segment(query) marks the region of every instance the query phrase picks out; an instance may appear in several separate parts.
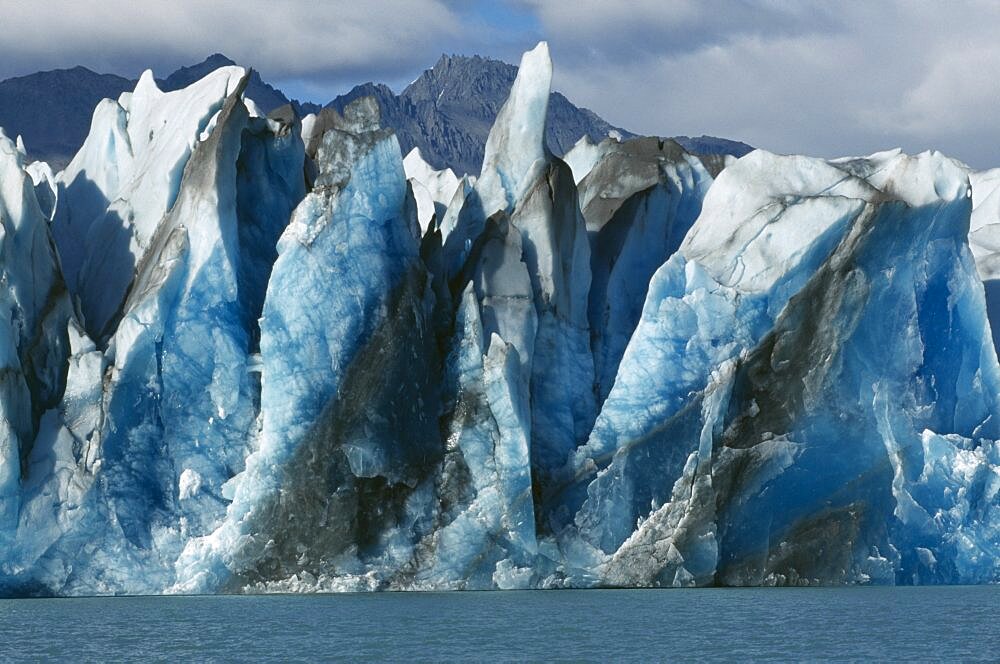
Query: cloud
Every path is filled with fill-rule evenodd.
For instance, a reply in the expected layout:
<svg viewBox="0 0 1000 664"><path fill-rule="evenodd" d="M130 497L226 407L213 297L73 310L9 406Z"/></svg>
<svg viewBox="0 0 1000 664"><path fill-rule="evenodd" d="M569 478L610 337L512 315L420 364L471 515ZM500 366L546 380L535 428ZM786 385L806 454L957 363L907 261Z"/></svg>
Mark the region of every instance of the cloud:
<svg viewBox="0 0 1000 664"><path fill-rule="evenodd" d="M919 0L816 2L679 0L671 2L636 1L627 5L586 0L564 3L520 0L537 11L556 60L556 85L573 100L591 108L612 122L639 132L665 134L712 134L736 138L777 151L831 156L866 153L898 145L911 152L935 147L979 167L1000 165L1000 125L992 114L1000 99L1000 47L994 38L1000 25L1000 4L975 0L942 3Z"/></svg>
<svg viewBox="0 0 1000 664"><path fill-rule="evenodd" d="M520 0L518 4L533 8L544 25L556 35L565 48L610 61L625 59L640 62L671 54L678 55L729 43L740 38L759 36L784 37L841 30L840 18L833 5L778 2L763 0L633 0L627 3L601 0L576 0L572 2L551 2L544 0Z"/></svg>
<svg viewBox="0 0 1000 664"><path fill-rule="evenodd" d="M397 75L403 69L411 69L413 61L425 62L440 53L440 46L463 35L458 15L447 3L437 0L325 0L317 2L294 0L175 0L160 2L136 2L132 0L104 0L98 3L75 0L47 0L43 2L3 2L2 21L6 38L0 42L0 77L24 72L11 71L29 65L31 70L80 64L100 70L133 74L148 66L173 67L194 62L213 52L222 52L239 61L253 63L271 77L334 78L363 73L369 77Z"/></svg>

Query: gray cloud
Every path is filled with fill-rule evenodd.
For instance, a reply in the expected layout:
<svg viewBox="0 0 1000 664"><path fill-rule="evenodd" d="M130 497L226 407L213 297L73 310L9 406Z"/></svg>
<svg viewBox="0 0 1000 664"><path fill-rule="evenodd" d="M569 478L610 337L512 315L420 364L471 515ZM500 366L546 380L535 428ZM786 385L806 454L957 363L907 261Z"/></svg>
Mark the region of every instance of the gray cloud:
<svg viewBox="0 0 1000 664"><path fill-rule="evenodd" d="M593 0L578 0L572 4L533 2L552 43L557 69L556 82L567 95L621 125L647 134L705 133L733 137L777 151L832 156L863 153L898 146L912 152L934 147L980 167L1000 165L1000 130L993 111L1000 99L1000 49L995 36L1000 25L1000 4L974 0L944 3L916 0L821 2L743 1L739 2L645 1L613 6Z"/></svg>
<svg viewBox="0 0 1000 664"><path fill-rule="evenodd" d="M555 32L565 48L585 57L608 61L619 61L625 58L638 63L665 56L676 56L707 48L722 47L747 37L775 38L828 33L844 29L839 10L831 3L817 4L779 2L771 0L637 0L616 3L599 0L575 0L571 2L552 2L544 0L517 0L518 4L532 8L546 27Z"/></svg>
<svg viewBox="0 0 1000 664"><path fill-rule="evenodd" d="M299 0L171 0L167 2L136 2L132 0L16 2L0 1L3 30L8 37L0 42L0 77L42 68L81 64L100 70L134 74L146 67L175 67L214 52L222 52L239 61L256 64L273 78L329 78L364 72L369 76L392 75L438 54L442 45L463 35L460 18L448 4L439 0L322 0L310 3Z"/></svg>

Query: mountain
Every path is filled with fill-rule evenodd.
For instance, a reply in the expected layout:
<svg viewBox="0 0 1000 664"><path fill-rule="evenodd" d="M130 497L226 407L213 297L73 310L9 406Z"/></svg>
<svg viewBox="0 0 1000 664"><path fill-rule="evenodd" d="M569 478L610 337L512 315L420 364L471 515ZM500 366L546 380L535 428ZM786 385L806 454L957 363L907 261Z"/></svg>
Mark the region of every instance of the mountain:
<svg viewBox="0 0 1000 664"><path fill-rule="evenodd" d="M163 92L146 73L130 95L100 103L82 150L58 177L30 166L10 138L0 137L0 306L0 523L0 596L53 595L853 584L986 584L1000 582L1000 373L983 282L997 279L998 173L976 174L937 151L908 156L898 150L834 161L753 151L716 172L676 141L651 137L578 141L564 161L549 152L552 63L543 42L527 53L484 143L480 177L457 179L403 155L394 130L381 126L378 96L363 96L312 124L308 151L293 119L253 117L244 96L252 75L241 67L223 66L181 90ZM415 200L440 186L455 190L444 212Z"/></svg>
<svg viewBox="0 0 1000 664"><path fill-rule="evenodd" d="M424 159L436 169L451 168L458 173L477 174L481 165L486 138L517 74L517 67L500 61L476 56L444 55L397 96L386 84L368 82L357 86L326 105L341 112L349 103L365 95L377 99L384 125L394 129L404 153L419 146ZM81 66L71 69L46 72L0 81L0 124L12 137L21 134L31 157L49 161L55 171L63 168L82 143L89 130L93 108L104 98L116 99L121 93L132 89L136 82L119 76L97 74ZM598 143L612 131L627 139L633 133L613 126L588 109L577 107L559 92L550 93L546 140L551 152L563 156L583 135ZM320 111L321 105L290 99L280 90L267 83L254 71L250 76L245 93L265 113L290 103L301 118ZM217 53L194 65L183 67L157 82L163 91L180 90L220 68L237 64L225 55ZM753 148L743 143L706 136L695 138L679 136L675 140L694 154L741 156Z"/></svg>
<svg viewBox="0 0 1000 664"><path fill-rule="evenodd" d="M317 112L321 109L320 105L309 103L302 103L297 100L290 100L279 90L263 81L258 72L252 70L246 89L246 96L252 99L262 112L266 113L290 103L300 116ZM220 68L238 64L223 54L215 53L196 65L180 68L164 79L157 81L162 91L172 91L182 89L201 79Z"/></svg>
<svg viewBox="0 0 1000 664"><path fill-rule="evenodd" d="M30 154L36 158L46 160L57 170L66 164L83 142L89 131L94 107L104 98L117 98L122 92L133 88L134 82L120 76L96 73L80 66L69 69L47 71L0 81L0 126L12 137L21 135Z"/></svg>
<svg viewBox="0 0 1000 664"><path fill-rule="evenodd" d="M698 137L678 136L671 137L686 150L692 153L702 155L731 155L738 158L743 156L753 150L753 147L745 143L728 139L703 135Z"/></svg>
<svg viewBox="0 0 1000 664"><path fill-rule="evenodd" d="M443 55L433 67L425 71L398 95L384 84L365 83L334 99L327 105L341 112L347 104L363 96L372 96L377 100L385 125L394 128L404 153L416 147L427 162L436 169L451 168L458 173L478 174L482 162L486 138L517 74L517 67L497 60L475 56ZM598 143L612 132L623 138L633 137L633 133L610 124L588 109L575 106L560 92L551 92L546 121L546 142L551 152L564 156L583 136ZM731 155L740 157L751 151L752 147L742 142L708 136L693 137L679 136L672 138L691 153L702 155Z"/></svg>
<svg viewBox="0 0 1000 664"><path fill-rule="evenodd" d="M137 81L110 74L99 74L80 66L72 68L42 72L0 81L0 126L12 137L21 135L32 158L48 161L55 171L64 167L81 146L89 131L94 109L102 99L117 99L121 93L132 90ZM290 102L301 116L321 109L318 105L289 100L283 93L264 82L257 72L252 72L246 93L265 114ZM180 90L221 67L235 65L233 61L221 54L214 54L196 65L181 68L157 82L164 91Z"/></svg>
<svg viewBox="0 0 1000 664"><path fill-rule="evenodd" d="M365 83L332 100L327 106L340 110L360 96L373 96L378 102L385 125L394 128L404 153L418 146L426 162L439 169L449 167L458 173L478 174L482 162L486 139L516 77L517 67L500 61L476 56L443 55L431 69L426 70L397 96L385 84ZM578 108L557 91L550 94L546 139L550 150L557 155L565 154L584 134L598 142L614 130L624 137L633 136L630 132L610 125L588 109Z"/></svg>

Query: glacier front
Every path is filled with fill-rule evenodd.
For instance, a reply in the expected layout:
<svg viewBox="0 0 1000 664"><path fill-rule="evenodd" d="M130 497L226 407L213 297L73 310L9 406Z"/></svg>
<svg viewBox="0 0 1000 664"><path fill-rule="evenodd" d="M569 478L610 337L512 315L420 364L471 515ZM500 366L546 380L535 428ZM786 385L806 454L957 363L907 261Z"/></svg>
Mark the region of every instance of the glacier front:
<svg viewBox="0 0 1000 664"><path fill-rule="evenodd" d="M63 172L26 160L23 144L0 135L0 515L0 593L4 596L373 590L752 585L1000 583L1000 372L992 328L1000 328L998 178L932 151L910 156L897 150L834 161L753 151L740 159L705 158L659 137L584 139L560 159L543 138L553 69L546 43L527 52L487 142L482 171L473 175L431 169L417 150L405 156L370 97L302 119L286 108L264 117L243 95L250 72L227 66L184 89L162 93L148 71L131 92L98 105L85 145Z"/></svg>

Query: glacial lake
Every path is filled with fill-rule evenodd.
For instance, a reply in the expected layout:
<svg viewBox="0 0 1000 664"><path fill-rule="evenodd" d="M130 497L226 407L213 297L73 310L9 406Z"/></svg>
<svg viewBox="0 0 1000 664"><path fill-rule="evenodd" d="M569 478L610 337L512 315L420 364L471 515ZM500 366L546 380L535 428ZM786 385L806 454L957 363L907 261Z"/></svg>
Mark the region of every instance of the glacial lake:
<svg viewBox="0 0 1000 664"><path fill-rule="evenodd" d="M281 661L380 660L409 661L586 661L823 660L996 661L1000 656L1000 586L976 587L541 591L531 592L397 593L322 595L159 597L0 600L0 661Z"/></svg>

